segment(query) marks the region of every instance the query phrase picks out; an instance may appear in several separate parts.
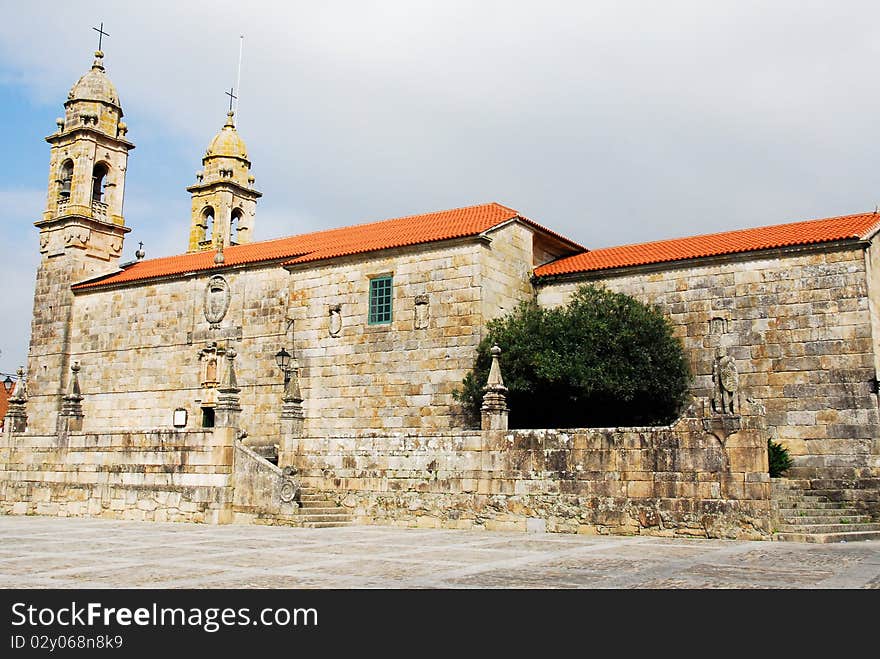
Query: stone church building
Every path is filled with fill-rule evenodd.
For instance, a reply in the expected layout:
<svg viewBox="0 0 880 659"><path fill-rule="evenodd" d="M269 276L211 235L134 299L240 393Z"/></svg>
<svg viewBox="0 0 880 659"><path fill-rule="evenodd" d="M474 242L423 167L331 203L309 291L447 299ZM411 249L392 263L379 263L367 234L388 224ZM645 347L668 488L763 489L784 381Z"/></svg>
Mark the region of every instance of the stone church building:
<svg viewBox="0 0 880 659"><path fill-rule="evenodd" d="M71 89L50 146L47 206L36 225L40 253L28 363L10 399L0 451L0 511L13 514L90 515L139 519L332 525L349 522L581 532L628 532L738 537L833 536L840 528L793 528L784 511L809 489L861 523L864 535L877 531L880 436L878 406L880 258L876 239L880 214L866 213L592 251L503 205L490 203L258 242L258 199L249 154L231 113L208 147L193 185L189 241L176 256L121 262L127 232L122 206L130 143L120 101L98 51L92 67ZM483 430L467 429L452 393L472 366L488 322L530 299L544 306L561 305L584 282L594 282L660 306L676 327L694 372L694 403L680 422L663 428L508 430L503 392L503 350L493 366ZM787 481L771 483L767 473L767 438L782 442L796 459ZM737 375L724 410L715 405L720 358Z"/></svg>

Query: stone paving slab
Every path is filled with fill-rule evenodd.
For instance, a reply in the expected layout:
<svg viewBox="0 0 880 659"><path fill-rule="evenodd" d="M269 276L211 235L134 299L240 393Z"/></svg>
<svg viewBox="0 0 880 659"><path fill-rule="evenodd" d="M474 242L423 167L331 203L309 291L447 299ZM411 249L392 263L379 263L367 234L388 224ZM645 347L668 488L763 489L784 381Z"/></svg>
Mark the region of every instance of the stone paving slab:
<svg viewBox="0 0 880 659"><path fill-rule="evenodd" d="M316 529L242 525L218 526L71 518L0 516L0 588L573 588L732 588L880 588L880 542L814 544L661 538L648 536L587 536L420 529L374 526Z"/></svg>

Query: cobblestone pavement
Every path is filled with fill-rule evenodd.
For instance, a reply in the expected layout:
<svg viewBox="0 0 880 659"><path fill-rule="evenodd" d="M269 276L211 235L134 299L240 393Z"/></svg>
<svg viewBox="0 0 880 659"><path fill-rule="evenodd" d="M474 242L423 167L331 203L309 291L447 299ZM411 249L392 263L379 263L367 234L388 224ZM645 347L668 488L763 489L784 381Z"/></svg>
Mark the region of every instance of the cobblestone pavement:
<svg viewBox="0 0 880 659"><path fill-rule="evenodd" d="M221 526L61 518L0 516L0 588L17 588L498 588L880 588L880 542L819 545L786 543L549 534L530 535L481 531L427 530L371 526L324 529L305 529L243 525Z"/></svg>

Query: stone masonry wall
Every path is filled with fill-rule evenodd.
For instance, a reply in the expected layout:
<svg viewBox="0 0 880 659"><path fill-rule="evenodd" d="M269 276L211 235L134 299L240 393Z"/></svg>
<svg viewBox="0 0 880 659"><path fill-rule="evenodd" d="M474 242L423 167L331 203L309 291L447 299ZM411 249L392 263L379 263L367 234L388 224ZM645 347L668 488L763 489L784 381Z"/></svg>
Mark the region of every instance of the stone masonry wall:
<svg viewBox="0 0 880 659"><path fill-rule="evenodd" d="M527 277L531 262L531 229L514 222L494 232L491 241L476 239L396 249L285 269L279 266L221 269L180 278L107 289L82 290L73 297L69 333L62 328L49 334L36 333L32 354L66 349L64 363L79 362L85 431L124 430L171 427L174 409L187 410L187 429L201 426L203 409L216 403L216 389L205 384L211 346L234 348L242 409L241 424L249 436L245 444L274 443L279 431L283 379L273 356L283 346L296 357L304 400L306 433L314 435L355 430L409 428L441 429L461 426L460 410L451 395L471 366L488 316L494 317L534 294ZM54 377L36 357L31 365L34 396L29 404L29 431L36 434L54 433L59 391L65 388L70 374L62 372L60 387L45 380ZM373 325L367 321L370 277L386 274L393 276L393 322ZM228 284L229 302L223 319L213 327L204 314L207 284L217 274ZM338 309L339 328L331 317L331 308Z"/></svg>
<svg viewBox="0 0 880 659"><path fill-rule="evenodd" d="M533 295L528 276L531 262L531 230L514 222L492 233L492 242L471 240L454 245L427 245L378 253L370 258L356 257L292 268L290 288L295 354L299 362L305 410L305 435L316 436L359 430L412 429L438 430L459 427L464 423L452 393L473 365L477 346L482 337L487 319ZM368 324L369 278L380 275L393 276L393 321L388 324ZM342 326L336 335L331 334L330 309L338 305Z"/></svg>
<svg viewBox="0 0 880 659"><path fill-rule="evenodd" d="M711 537L766 538L769 531L770 483L767 471L766 437L755 417L743 417L743 430L728 437L725 444L703 430L700 419L683 419L673 427L654 428L511 431L507 432L405 433L301 439L295 460L303 484L334 495L361 523L438 528L484 528L492 530L594 533L633 533Z"/></svg>
<svg viewBox="0 0 880 659"><path fill-rule="evenodd" d="M826 248L764 255L751 254L712 263L695 262L687 267L665 266L662 271L636 270L600 273L575 281L539 282L538 300L543 307L563 304L578 285L591 280L658 306L670 317L684 345L695 375L695 396L709 397L715 346L725 346L736 362L740 375L740 396L760 400L766 407L766 418L772 436L788 447L796 462L789 475L800 477L868 477L880 473L880 423L877 396L872 390L876 355L869 301L864 250L859 248L835 249Z"/></svg>
<svg viewBox="0 0 880 659"><path fill-rule="evenodd" d="M530 278L534 267L533 242L533 231L527 226L517 223L511 223L488 234L492 241L482 252L482 313L484 323L507 314L523 301L534 300L536 294Z"/></svg>
<svg viewBox="0 0 880 659"><path fill-rule="evenodd" d="M446 247L431 246L386 251L368 258L347 258L291 270L289 314L293 321L293 352L299 364L305 412L305 433L317 435L361 429L396 428L447 428L455 424L456 407L450 393L471 366L483 323L480 311L479 243L469 241ZM382 275L392 275L392 323L368 324L370 278ZM420 295L427 305L424 327L417 327L416 302ZM331 308L339 306L340 330L331 334Z"/></svg>
<svg viewBox="0 0 880 659"><path fill-rule="evenodd" d="M229 307L218 329L212 329L204 314L205 287L213 273L201 274L184 279L76 294L74 305L70 361L80 361L85 431L123 430L134 431L149 428L171 428L175 408L188 410L188 429L201 426L201 406L216 403L216 391L202 386L207 365L200 352L214 343L234 347L237 353L235 363L243 404L241 423L252 434L277 434L283 379L275 364L274 354L285 341L288 275L282 268L262 268L246 271L234 270L221 273L230 286ZM29 427L36 432L45 432L38 419L29 414ZM215 381L219 379L226 360L218 358Z"/></svg>
<svg viewBox="0 0 880 659"><path fill-rule="evenodd" d="M0 514L41 515L165 521L227 523L233 520L232 499L233 429L219 428L214 431L172 431L81 433L53 436L3 434L0 438Z"/></svg>

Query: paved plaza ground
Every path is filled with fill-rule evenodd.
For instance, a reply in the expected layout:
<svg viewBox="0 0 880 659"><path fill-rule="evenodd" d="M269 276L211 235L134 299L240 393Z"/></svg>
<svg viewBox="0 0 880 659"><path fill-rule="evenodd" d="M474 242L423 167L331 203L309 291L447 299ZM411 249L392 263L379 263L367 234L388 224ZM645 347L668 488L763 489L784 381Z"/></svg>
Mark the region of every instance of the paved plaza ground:
<svg viewBox="0 0 880 659"><path fill-rule="evenodd" d="M602 537L555 534L520 534L480 531L428 530L372 526L323 529L306 529L244 525L227 526L37 517L0 516L0 588L587 588L880 588L880 542L818 545L792 543L607 536Z"/></svg>

